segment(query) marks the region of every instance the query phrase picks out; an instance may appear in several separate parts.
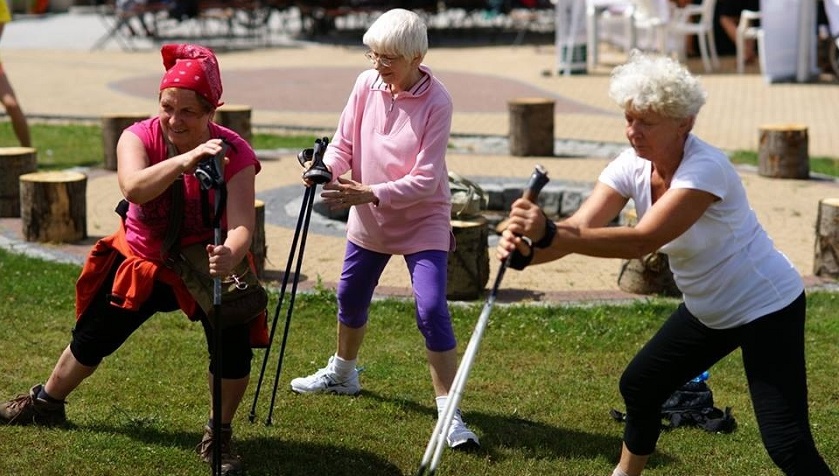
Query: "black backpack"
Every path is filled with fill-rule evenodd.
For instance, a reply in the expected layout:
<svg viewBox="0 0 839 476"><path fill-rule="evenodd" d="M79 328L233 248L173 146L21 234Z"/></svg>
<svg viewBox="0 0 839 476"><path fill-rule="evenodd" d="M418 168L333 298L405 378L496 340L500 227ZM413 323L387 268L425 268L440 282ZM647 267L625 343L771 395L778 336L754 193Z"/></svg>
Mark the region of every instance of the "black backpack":
<svg viewBox="0 0 839 476"><path fill-rule="evenodd" d="M690 426L699 427L707 431L715 433L732 433L736 427L736 422L731 413L731 407L725 407L723 411L715 407L712 393L706 382L689 381L671 395L662 406L661 416L663 428L667 430L684 426ZM611 417L620 422L625 421L625 414L613 409L610 412Z"/></svg>

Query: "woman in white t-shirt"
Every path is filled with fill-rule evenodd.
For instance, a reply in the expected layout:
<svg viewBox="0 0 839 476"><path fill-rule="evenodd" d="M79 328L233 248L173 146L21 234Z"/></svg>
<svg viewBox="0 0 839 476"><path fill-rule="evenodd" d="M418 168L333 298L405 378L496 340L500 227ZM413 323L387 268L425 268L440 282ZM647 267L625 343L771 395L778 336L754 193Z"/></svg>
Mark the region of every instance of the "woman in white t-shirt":
<svg viewBox="0 0 839 476"><path fill-rule="evenodd" d="M801 278L788 259L776 249L750 207L740 179L724 153L690 133L707 93L683 65L668 57L635 53L612 73L610 95L625 112L626 136L632 146L605 167L591 195L574 215L556 224L548 220L537 205L521 198L513 204L508 227L498 244L497 255L502 260L512 253L511 268L522 269L529 264L548 262L573 253L599 257L633 259L658 250L667 254L675 280L683 295L683 301L652 339L638 352L622 375L619 386L628 409L621 456L612 476L638 476L642 471L659 438L661 405L676 389L738 348L742 350L743 363L762 439L771 459L788 475L820 476L833 474L815 448L809 425L804 345L805 295ZM632 198L639 220L634 227L608 226Z"/></svg>

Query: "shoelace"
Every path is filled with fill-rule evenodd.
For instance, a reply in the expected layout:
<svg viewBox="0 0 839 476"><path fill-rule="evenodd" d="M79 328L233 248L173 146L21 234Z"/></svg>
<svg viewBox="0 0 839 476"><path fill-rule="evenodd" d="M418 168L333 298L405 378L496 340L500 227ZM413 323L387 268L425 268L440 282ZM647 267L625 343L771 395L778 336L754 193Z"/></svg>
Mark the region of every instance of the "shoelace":
<svg viewBox="0 0 839 476"><path fill-rule="evenodd" d="M335 385L343 383L350 379L348 378L342 381L339 381L337 372L329 366L317 370L313 376L317 380L321 380L325 381L329 385Z"/></svg>
<svg viewBox="0 0 839 476"><path fill-rule="evenodd" d="M212 450L214 442L213 433L208 431L197 447L197 452L203 457L212 457ZM223 459L233 459L234 457L230 453L229 439L225 439L222 435L221 453Z"/></svg>
<svg viewBox="0 0 839 476"><path fill-rule="evenodd" d="M13 410L17 410L31 402L34 406L34 400L31 396L27 394L28 395L20 395L9 402L8 405L9 409Z"/></svg>
<svg viewBox="0 0 839 476"><path fill-rule="evenodd" d="M352 373L346 378L342 380L337 379L338 375L336 371L330 367L326 367L318 370L314 375L315 378L326 379L328 383L335 384L342 384L348 382L352 379ZM356 374L360 374L364 369L364 367L357 367L355 370Z"/></svg>
<svg viewBox="0 0 839 476"><path fill-rule="evenodd" d="M317 378L326 382L328 386L340 385L347 380L339 381L337 377L338 377L337 373L332 371L328 371L324 369L323 373L317 376Z"/></svg>

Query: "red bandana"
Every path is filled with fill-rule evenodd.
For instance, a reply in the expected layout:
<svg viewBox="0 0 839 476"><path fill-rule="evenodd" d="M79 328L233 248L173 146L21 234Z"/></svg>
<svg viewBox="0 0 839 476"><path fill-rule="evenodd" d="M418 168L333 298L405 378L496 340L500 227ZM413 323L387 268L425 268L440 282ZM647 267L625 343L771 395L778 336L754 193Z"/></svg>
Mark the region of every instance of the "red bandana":
<svg viewBox="0 0 839 476"><path fill-rule="evenodd" d="M220 101L222 90L222 84L217 60L213 52L209 49L201 46L190 44L168 44L161 48L164 66L167 70L160 83L160 90L172 87L188 89L196 92L210 102L213 106L218 107L224 103Z"/></svg>

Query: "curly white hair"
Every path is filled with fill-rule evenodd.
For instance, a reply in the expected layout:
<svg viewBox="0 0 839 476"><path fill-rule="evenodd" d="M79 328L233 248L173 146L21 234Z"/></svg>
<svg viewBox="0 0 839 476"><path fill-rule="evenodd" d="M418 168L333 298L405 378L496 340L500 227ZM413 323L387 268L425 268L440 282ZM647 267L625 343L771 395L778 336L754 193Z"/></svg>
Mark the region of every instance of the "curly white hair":
<svg viewBox="0 0 839 476"><path fill-rule="evenodd" d="M707 94L696 76L692 75L684 65L668 56L646 53L633 49L626 63L616 67L611 74L609 96L621 107L625 110L652 112L676 119L695 117L706 101Z"/></svg>

